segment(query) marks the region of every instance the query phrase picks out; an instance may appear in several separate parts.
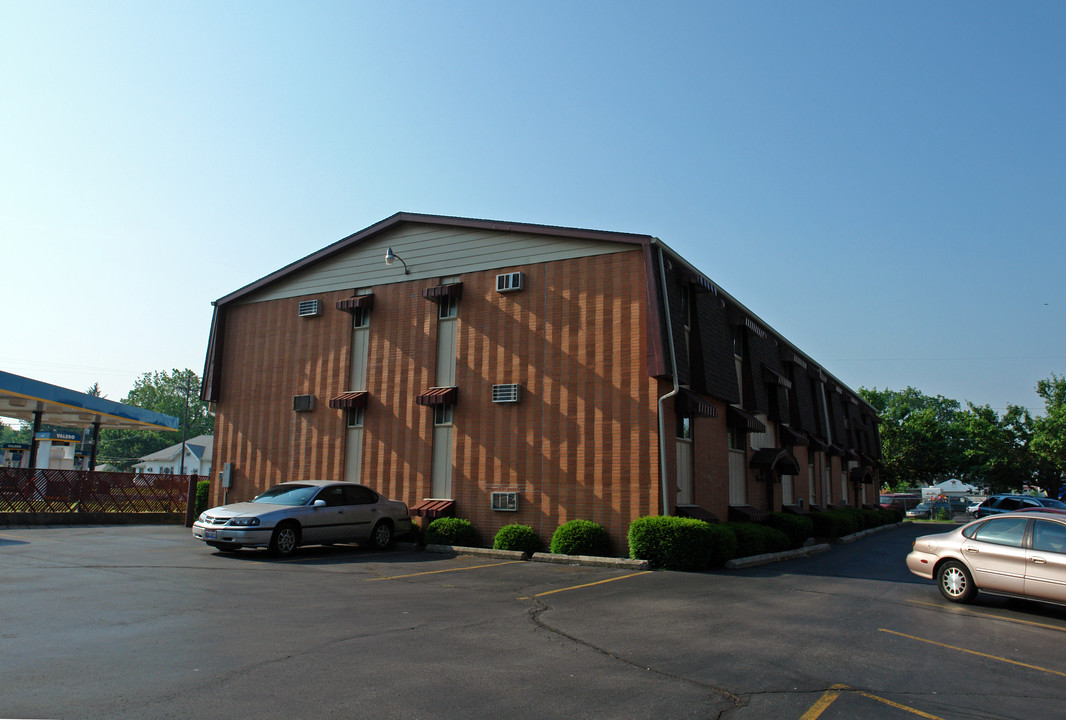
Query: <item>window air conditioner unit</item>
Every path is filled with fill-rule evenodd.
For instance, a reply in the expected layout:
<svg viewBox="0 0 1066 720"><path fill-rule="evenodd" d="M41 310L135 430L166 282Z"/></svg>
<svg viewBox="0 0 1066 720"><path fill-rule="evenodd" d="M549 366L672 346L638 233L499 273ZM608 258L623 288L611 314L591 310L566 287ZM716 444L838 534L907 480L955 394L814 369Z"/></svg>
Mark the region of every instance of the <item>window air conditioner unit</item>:
<svg viewBox="0 0 1066 720"><path fill-rule="evenodd" d="M518 403L520 392L518 384L501 384L492 386L492 403Z"/></svg>
<svg viewBox="0 0 1066 720"><path fill-rule="evenodd" d="M507 491L493 491L491 495L493 511L516 512L518 501L518 493Z"/></svg>
<svg viewBox="0 0 1066 720"><path fill-rule="evenodd" d="M299 412L306 412L314 410L314 395L306 394L308 395L295 395L293 398L293 410Z"/></svg>
<svg viewBox="0 0 1066 720"><path fill-rule="evenodd" d="M501 293L521 290L522 286L523 276L521 272L514 272L496 275L496 290Z"/></svg>
<svg viewBox="0 0 1066 720"><path fill-rule="evenodd" d="M319 300L300 301L298 308L298 317L310 317L320 315L320 307Z"/></svg>

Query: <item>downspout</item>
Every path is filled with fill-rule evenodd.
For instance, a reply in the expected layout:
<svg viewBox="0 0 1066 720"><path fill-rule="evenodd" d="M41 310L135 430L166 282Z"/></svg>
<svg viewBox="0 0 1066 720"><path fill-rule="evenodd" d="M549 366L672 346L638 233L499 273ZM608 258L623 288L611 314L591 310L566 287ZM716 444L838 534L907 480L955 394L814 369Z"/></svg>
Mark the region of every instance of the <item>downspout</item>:
<svg viewBox="0 0 1066 720"><path fill-rule="evenodd" d="M663 301L666 317L666 321L673 386L673 390L658 398L658 417L660 461L660 480L662 499L662 514L667 516L669 507L667 487L666 438L664 424L663 404L666 400L675 396L679 393L676 360L671 318L666 279L664 257L662 247L658 245Z"/></svg>

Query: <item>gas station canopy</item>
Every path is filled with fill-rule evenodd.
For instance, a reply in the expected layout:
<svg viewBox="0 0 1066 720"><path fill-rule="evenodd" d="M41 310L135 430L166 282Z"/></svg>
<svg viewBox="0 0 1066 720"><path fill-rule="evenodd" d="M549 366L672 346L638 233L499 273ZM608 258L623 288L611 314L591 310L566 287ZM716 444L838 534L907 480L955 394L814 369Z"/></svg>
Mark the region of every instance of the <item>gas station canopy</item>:
<svg viewBox="0 0 1066 720"><path fill-rule="evenodd" d="M34 423L40 413L38 422L66 428L81 428L96 426L100 428L138 430L166 430L175 431L179 429L178 418L75 391L5 372L0 370L0 416Z"/></svg>

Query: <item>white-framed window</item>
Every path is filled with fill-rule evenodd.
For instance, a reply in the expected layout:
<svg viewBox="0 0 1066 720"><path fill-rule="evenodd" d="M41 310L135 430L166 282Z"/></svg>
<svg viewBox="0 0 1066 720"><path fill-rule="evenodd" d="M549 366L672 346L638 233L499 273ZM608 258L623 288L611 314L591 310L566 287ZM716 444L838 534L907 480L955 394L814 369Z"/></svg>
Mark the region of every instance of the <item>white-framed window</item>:
<svg viewBox="0 0 1066 720"><path fill-rule="evenodd" d="M352 407L347 409L347 427L362 427L364 423L364 408L360 407Z"/></svg>
<svg viewBox="0 0 1066 720"><path fill-rule="evenodd" d="M452 295L447 295L439 298L438 307L439 312L438 317L441 319L447 319L456 318L458 313L458 298Z"/></svg>
<svg viewBox="0 0 1066 720"><path fill-rule="evenodd" d="M679 415L677 417L677 438L691 441L693 438L693 420L691 415Z"/></svg>
<svg viewBox="0 0 1066 720"><path fill-rule="evenodd" d="M369 310L363 307L359 307L352 310L353 324L353 328L364 328L369 326L369 318L370 314Z"/></svg>
<svg viewBox="0 0 1066 720"><path fill-rule="evenodd" d="M453 421L453 405L447 404L449 405L438 405L434 406L434 425L451 425Z"/></svg>

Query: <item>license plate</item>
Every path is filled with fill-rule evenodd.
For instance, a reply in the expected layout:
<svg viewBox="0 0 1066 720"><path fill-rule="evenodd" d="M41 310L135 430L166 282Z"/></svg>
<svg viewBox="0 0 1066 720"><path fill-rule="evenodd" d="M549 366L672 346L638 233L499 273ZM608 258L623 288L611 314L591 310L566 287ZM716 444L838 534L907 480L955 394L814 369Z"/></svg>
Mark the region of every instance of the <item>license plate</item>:
<svg viewBox="0 0 1066 720"><path fill-rule="evenodd" d="M217 539L217 530L211 529L205 529L204 536L205 534L205 539Z"/></svg>

